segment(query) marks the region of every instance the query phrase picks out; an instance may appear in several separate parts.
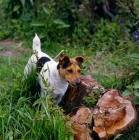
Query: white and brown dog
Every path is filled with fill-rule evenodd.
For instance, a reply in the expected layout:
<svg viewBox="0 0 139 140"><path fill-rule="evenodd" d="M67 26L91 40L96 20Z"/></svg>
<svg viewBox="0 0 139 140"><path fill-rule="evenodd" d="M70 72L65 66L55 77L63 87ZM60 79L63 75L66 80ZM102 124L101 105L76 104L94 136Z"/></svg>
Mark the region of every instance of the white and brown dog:
<svg viewBox="0 0 139 140"><path fill-rule="evenodd" d="M68 85L75 87L81 84L80 77L80 66L84 60L84 57L80 56L78 56L74 58L69 58L68 56L61 54L59 57L59 62L54 61L51 57L41 51L41 45L39 37L36 34L33 40L33 51L36 52L32 55L27 64L24 71L25 76L26 76L31 73L32 68L34 68L38 67L38 68L40 75L38 76L38 81L40 85L41 89L41 97L44 97L44 93L47 93L47 91L45 91L45 86L42 79L41 74L43 77L45 81L47 79L50 85L50 88L53 88L54 90L52 94L52 96L56 101L56 103L54 104L58 105L67 89ZM37 52L37 57L36 55Z"/></svg>

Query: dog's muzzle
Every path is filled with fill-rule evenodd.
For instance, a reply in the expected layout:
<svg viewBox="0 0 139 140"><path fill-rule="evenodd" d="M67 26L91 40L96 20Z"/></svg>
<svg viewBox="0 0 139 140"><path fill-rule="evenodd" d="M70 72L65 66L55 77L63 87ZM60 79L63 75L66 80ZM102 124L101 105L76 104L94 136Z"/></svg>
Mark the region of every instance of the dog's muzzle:
<svg viewBox="0 0 139 140"><path fill-rule="evenodd" d="M76 87L80 85L81 83L81 81L77 81L75 84L71 84L69 83L70 86L75 88Z"/></svg>

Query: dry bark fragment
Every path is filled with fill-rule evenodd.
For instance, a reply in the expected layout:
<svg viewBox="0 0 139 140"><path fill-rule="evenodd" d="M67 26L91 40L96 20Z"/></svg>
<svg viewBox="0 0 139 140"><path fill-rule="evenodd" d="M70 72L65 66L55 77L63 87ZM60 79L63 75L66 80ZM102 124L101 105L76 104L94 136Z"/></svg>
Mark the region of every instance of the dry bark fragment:
<svg viewBox="0 0 139 140"><path fill-rule="evenodd" d="M76 113L77 114L72 114L70 117L70 121L74 124L74 128L73 128L75 132L74 139L75 140L93 140L93 139L90 134L91 133L90 126L92 123L92 114L90 109L86 107L82 106Z"/></svg>

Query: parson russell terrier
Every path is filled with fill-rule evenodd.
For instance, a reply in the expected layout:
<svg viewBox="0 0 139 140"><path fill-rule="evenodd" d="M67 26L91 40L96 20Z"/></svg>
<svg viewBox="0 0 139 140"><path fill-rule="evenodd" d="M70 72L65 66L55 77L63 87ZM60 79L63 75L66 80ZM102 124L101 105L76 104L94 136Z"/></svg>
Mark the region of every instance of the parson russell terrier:
<svg viewBox="0 0 139 140"><path fill-rule="evenodd" d="M54 90L52 94L52 99L53 97L56 101L55 105L58 105L67 89L68 85L75 87L81 84L80 77L80 66L84 60L84 57L82 56L78 56L74 58L70 58L67 56L63 54L60 54L59 58L59 62L54 61L51 57L41 51L41 45L39 37L36 34L33 40L33 51L34 53L28 61L24 71L25 76L26 76L31 73L32 68L38 68L39 71L37 72L40 74L37 78L41 88L41 97L44 97L44 93L47 93L47 91L45 91L45 86L42 79L41 75L43 76L44 80L48 79L48 81L50 84L50 88L53 88Z"/></svg>

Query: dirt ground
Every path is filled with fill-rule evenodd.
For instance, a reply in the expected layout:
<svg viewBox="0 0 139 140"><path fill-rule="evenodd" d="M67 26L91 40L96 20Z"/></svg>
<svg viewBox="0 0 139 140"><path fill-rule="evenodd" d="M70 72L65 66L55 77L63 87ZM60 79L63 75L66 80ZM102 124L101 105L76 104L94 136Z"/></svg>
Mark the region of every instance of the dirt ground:
<svg viewBox="0 0 139 140"><path fill-rule="evenodd" d="M18 43L8 39L1 41L0 42L0 55L5 56L12 56L10 57L15 56L19 56L23 54L24 50L23 45L22 47L22 42L20 43Z"/></svg>

